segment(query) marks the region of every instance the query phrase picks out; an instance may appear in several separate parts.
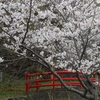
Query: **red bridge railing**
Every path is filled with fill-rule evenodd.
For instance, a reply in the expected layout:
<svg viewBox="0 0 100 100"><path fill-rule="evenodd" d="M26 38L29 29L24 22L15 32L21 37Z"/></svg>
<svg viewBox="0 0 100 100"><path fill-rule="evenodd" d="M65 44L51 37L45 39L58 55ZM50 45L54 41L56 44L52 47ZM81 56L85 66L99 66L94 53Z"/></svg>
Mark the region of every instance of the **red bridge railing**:
<svg viewBox="0 0 100 100"><path fill-rule="evenodd" d="M61 86L59 87L63 88L62 84L57 82L58 81L60 81L50 72L46 72L42 74L38 73L31 74L29 73L26 74L26 92L30 92L31 87L32 88L35 88L36 90L40 90L40 86L41 87L51 86L54 91L56 88L56 86ZM64 73L65 74L73 75L71 74L75 75L76 72L68 71L56 71L56 73L58 73L63 80L64 80L66 85L71 86L79 86L80 89L82 89L82 86L78 80L78 78L74 77L76 76L68 78L64 77ZM49 78L51 79L42 79L43 76L47 76L45 75L49 75L53 76ZM95 78L91 78L92 81L95 82ZM46 84L40 84L44 82ZM100 82L100 78L98 81ZM48 83L49 81L49 85ZM33 83L33 87L32 85Z"/></svg>

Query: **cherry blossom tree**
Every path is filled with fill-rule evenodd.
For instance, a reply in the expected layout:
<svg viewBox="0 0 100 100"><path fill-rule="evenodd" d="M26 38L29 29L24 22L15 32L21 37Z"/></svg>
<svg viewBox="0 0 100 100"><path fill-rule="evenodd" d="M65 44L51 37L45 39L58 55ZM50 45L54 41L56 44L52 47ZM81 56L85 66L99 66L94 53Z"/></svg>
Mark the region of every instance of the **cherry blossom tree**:
<svg viewBox="0 0 100 100"><path fill-rule="evenodd" d="M11 52L14 52L17 56L18 57L13 57L9 59L5 59L5 58L2 54L0 58L0 63L12 62L17 61L21 59L27 59L34 62L37 62L51 71L60 81L65 88L70 91L78 94L85 98L89 99L90 100L94 100L95 96L96 88L95 90L96 85L93 84L90 79L91 75L95 72L99 73L100 71L100 37L100 9L97 4L96 1L92 0L14 0L4 2L0 2L0 40L4 41L0 44L2 50L5 49ZM56 67L54 68L59 68L70 71L76 71L76 74L78 78L84 89L85 90L78 90L74 88L70 87L69 87L65 84L64 83L60 76L56 73L54 69L52 69L52 66ZM100 96L99 91L97 91L98 93L99 100ZM82 75L79 74L80 70L82 73ZM81 81L81 77L86 79L82 80Z"/></svg>

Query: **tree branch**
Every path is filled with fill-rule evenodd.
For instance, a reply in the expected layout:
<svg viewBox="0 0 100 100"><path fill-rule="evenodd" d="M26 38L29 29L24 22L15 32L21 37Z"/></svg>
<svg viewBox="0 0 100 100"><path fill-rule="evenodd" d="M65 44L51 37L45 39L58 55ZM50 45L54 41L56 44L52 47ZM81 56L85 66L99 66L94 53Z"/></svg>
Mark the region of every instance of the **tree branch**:
<svg viewBox="0 0 100 100"><path fill-rule="evenodd" d="M32 0L30 0L30 4L29 17L27 22L27 26L25 34L23 38L22 43L23 44L25 40L29 30L29 25L31 17L32 7Z"/></svg>
<svg viewBox="0 0 100 100"><path fill-rule="evenodd" d="M66 89L70 91L74 92L82 96L84 96L84 92L80 90L74 89L76 88L71 88L65 84L61 77L52 69L52 66L43 59L42 56L39 55L35 52L29 48L23 45L21 46L23 47L31 52L41 60L37 60L38 63L43 65L45 67L49 69L53 74L54 75L58 78L61 83L65 88ZM91 95L86 94L85 97L86 98L90 98L88 99L93 98L91 99L95 98Z"/></svg>

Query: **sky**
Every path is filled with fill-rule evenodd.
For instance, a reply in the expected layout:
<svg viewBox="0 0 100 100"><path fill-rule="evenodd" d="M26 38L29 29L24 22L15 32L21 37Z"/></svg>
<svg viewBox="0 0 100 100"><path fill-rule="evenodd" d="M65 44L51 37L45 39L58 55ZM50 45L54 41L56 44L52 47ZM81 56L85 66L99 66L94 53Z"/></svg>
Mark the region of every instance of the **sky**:
<svg viewBox="0 0 100 100"><path fill-rule="evenodd" d="M98 3L100 3L100 0L97 0Z"/></svg>

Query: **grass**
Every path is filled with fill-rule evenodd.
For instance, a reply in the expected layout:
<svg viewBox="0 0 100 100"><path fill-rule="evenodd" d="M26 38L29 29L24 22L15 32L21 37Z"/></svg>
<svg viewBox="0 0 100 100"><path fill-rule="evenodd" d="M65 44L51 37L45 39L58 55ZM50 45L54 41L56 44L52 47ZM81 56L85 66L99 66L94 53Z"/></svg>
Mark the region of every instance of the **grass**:
<svg viewBox="0 0 100 100"><path fill-rule="evenodd" d="M75 99L53 99L56 100L77 100Z"/></svg>
<svg viewBox="0 0 100 100"><path fill-rule="evenodd" d="M11 93L12 92L1 91L3 92L0 92L0 99L5 98L9 98L20 97L26 95L23 93L18 92L20 93L13 92Z"/></svg>
<svg viewBox="0 0 100 100"><path fill-rule="evenodd" d="M5 98L17 97L24 96L26 95L25 88L25 79L23 78L24 79L19 79L6 74L3 74L3 80L4 81L0 82L0 99Z"/></svg>

